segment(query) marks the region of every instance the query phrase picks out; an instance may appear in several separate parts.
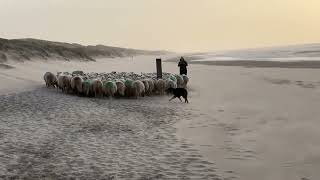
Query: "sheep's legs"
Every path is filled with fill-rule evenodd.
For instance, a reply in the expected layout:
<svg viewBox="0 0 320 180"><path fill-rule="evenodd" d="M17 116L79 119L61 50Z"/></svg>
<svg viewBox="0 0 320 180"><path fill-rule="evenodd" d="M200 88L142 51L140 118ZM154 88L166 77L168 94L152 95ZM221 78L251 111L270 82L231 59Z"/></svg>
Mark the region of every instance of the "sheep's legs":
<svg viewBox="0 0 320 180"><path fill-rule="evenodd" d="M181 102L182 102L181 98L179 97L178 97Z"/></svg>

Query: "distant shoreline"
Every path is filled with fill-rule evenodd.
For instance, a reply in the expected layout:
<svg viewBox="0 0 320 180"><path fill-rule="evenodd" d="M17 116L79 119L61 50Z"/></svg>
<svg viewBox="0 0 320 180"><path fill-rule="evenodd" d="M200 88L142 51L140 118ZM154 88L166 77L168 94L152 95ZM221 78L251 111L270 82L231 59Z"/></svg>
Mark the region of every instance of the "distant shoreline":
<svg viewBox="0 0 320 180"><path fill-rule="evenodd" d="M250 68L303 68L316 69L320 69L320 61L281 61L261 60L230 60L222 61L224 60L214 61L197 61L191 60L187 55L185 58L189 64L201 64L205 65L224 66L234 66ZM176 62L180 61L178 57L174 58L173 58L165 60L165 62Z"/></svg>
<svg viewBox="0 0 320 180"><path fill-rule="evenodd" d="M294 61L290 62L272 61L261 61L251 60L253 61L245 60L236 60L234 61L189 61L190 64L202 64L207 65L226 66L240 66L250 68L304 68L319 69L320 67L320 61Z"/></svg>

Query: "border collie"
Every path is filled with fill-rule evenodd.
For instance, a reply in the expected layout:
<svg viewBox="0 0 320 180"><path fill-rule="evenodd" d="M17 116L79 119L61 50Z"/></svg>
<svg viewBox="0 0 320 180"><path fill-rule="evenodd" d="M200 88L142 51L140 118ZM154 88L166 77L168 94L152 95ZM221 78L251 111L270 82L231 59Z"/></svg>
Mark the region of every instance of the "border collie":
<svg viewBox="0 0 320 180"><path fill-rule="evenodd" d="M180 99L181 95L185 100L185 103L189 103L188 100L188 91L186 89L182 88L169 88L165 91L169 94L173 94L174 96L168 101L170 101L176 98L180 98L179 99L182 103L181 97Z"/></svg>

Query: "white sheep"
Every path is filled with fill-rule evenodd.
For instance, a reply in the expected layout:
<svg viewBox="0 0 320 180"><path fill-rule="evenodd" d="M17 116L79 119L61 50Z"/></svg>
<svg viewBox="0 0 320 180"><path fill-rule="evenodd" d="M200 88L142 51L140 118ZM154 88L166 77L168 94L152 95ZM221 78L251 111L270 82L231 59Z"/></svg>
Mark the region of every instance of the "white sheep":
<svg viewBox="0 0 320 180"><path fill-rule="evenodd" d="M186 88L189 81L189 77L186 75L182 75L184 82L184 83L183 87Z"/></svg>
<svg viewBox="0 0 320 180"><path fill-rule="evenodd" d="M173 80L171 81L177 82L177 80L176 76L172 75L170 75L168 79Z"/></svg>
<svg viewBox="0 0 320 180"><path fill-rule="evenodd" d="M124 83L126 87L125 91L125 95L128 97L129 97L133 96L133 80L131 79L126 79Z"/></svg>
<svg viewBox="0 0 320 180"><path fill-rule="evenodd" d="M125 93L126 87L123 81L119 80L120 81L116 81L117 91L117 95L121 96L125 96Z"/></svg>
<svg viewBox="0 0 320 180"><path fill-rule="evenodd" d="M68 92L71 90L75 93L79 94L80 93L86 96L101 96L105 95L110 96L115 96L113 95L121 96L134 97L147 95L158 94L163 95L167 88L174 88L181 87L186 88L189 78L185 75L182 76L180 75L168 73L162 73L163 79L156 80L156 73L144 73L138 74L131 72L121 72L99 73L84 73L78 74L73 77L68 72L62 73L60 72L56 77L56 85L64 92ZM50 83L49 76L51 79L52 73L47 72L44 77L47 86L50 86L54 80ZM141 82L143 85L142 87Z"/></svg>
<svg viewBox="0 0 320 180"><path fill-rule="evenodd" d="M82 91L83 95L88 96L89 96L93 93L92 86L92 81L88 79L87 79L83 81L82 84Z"/></svg>
<svg viewBox="0 0 320 180"><path fill-rule="evenodd" d="M157 79L152 79L154 85L153 92L154 93L156 93L158 91L157 86Z"/></svg>
<svg viewBox="0 0 320 180"><path fill-rule="evenodd" d="M54 74L50 72L46 72L44 75L44 80L46 84L47 87L51 87L51 86L55 88L57 86L58 86L57 82L58 82L57 78Z"/></svg>
<svg viewBox="0 0 320 180"><path fill-rule="evenodd" d="M57 76L57 81L59 82L57 82L59 89L62 89L63 91L63 75L60 73L58 73Z"/></svg>
<svg viewBox="0 0 320 180"><path fill-rule="evenodd" d="M79 95L82 93L82 87L83 79L79 76L74 76L73 78L72 76L71 83L71 87L74 92L75 93Z"/></svg>
<svg viewBox="0 0 320 180"><path fill-rule="evenodd" d="M162 95L163 95L166 89L166 83L163 79L159 79L158 81L157 79L156 88L157 86L157 90L161 96Z"/></svg>
<svg viewBox="0 0 320 180"><path fill-rule="evenodd" d="M179 88L183 88L184 86L184 81L182 76L177 74L178 75L175 75L177 82L177 87Z"/></svg>
<svg viewBox="0 0 320 180"><path fill-rule="evenodd" d="M147 79L142 80L143 83L145 88L145 94L149 94L149 83Z"/></svg>
<svg viewBox="0 0 320 180"><path fill-rule="evenodd" d="M154 81L152 79L148 79L147 81L149 86L149 90L148 91L149 95L153 95L152 94L154 90Z"/></svg>
<svg viewBox="0 0 320 180"><path fill-rule="evenodd" d="M62 88L62 92L68 93L71 89L71 80L72 76L65 74L58 74L58 85L61 90Z"/></svg>
<svg viewBox="0 0 320 180"><path fill-rule="evenodd" d="M72 92L71 85L71 80L72 76L70 75L65 75L63 78L64 89L65 93L70 93L71 90Z"/></svg>
<svg viewBox="0 0 320 180"><path fill-rule="evenodd" d="M102 97L103 95L103 88L102 90L103 86L102 81L98 79L96 79L92 81L92 90L93 92L95 97Z"/></svg>
<svg viewBox="0 0 320 180"><path fill-rule="evenodd" d="M117 91L117 86L115 82L111 81L104 81L103 84L103 91L104 95L106 95L108 97L113 97Z"/></svg>
<svg viewBox="0 0 320 180"><path fill-rule="evenodd" d="M166 86L165 87L166 89L171 88L175 89L176 87L177 89L177 83L170 79L168 79L164 82L166 82Z"/></svg>
<svg viewBox="0 0 320 180"><path fill-rule="evenodd" d="M139 96L144 96L145 92L145 87L143 82L139 80L137 80L133 82L132 86L133 94L134 92L133 96L136 98Z"/></svg>

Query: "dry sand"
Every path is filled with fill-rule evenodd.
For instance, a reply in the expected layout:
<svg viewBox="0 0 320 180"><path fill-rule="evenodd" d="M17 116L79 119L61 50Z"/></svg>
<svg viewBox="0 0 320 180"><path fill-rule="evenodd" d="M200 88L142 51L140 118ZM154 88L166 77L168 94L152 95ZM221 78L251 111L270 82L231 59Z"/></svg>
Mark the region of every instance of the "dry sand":
<svg viewBox="0 0 320 180"><path fill-rule="evenodd" d="M156 179L181 178L204 179L221 179L215 164L204 159L199 152L189 142L177 139L174 123L188 116L188 112L184 110L185 104L177 103L168 103L169 97L147 97L136 100L120 99L106 99L84 98L63 94L55 89L48 89L44 87L42 76L45 71L64 71L83 70L87 72L126 71L143 72L154 71L154 65L155 57L135 57L133 58L105 59L95 63L53 62L49 64L36 61L19 64L12 64L16 69L2 71L1 76L2 92L0 96L0 178L14 178L41 179L45 178L58 179L78 178L83 179Z"/></svg>
<svg viewBox="0 0 320 180"><path fill-rule="evenodd" d="M319 179L320 155L319 131L320 79L320 72L314 69L252 68L213 66L194 64L189 66L190 80L189 88L190 96L190 104L181 103L177 100L168 103L169 97L147 97L136 100L127 100L83 98L63 94L53 89L44 88L42 77L45 71L66 71L81 70L89 72L123 71L144 72L155 71L155 57L142 56L131 58L104 59L97 62L83 63L53 61L44 63L37 61L20 64L9 64L16 68L1 70L0 75L0 111L0 178L26 177L31 179L48 177L54 179L61 178L100 179L117 178L121 179L156 178L162 179L175 178L206 179L273 180L309 180ZM163 71L178 73L176 63L163 63Z"/></svg>
<svg viewBox="0 0 320 180"><path fill-rule="evenodd" d="M188 121L181 121L177 122L179 138L185 139L194 144L209 161L214 161L220 168L236 174L236 179L247 180L286 180L319 179L320 175L319 169L320 165L320 142L318 141L320 124L319 120L320 114L318 108L320 104L320 71L313 69L253 68L195 65L191 65L191 87L195 92L190 99L191 103L188 107L195 117Z"/></svg>

